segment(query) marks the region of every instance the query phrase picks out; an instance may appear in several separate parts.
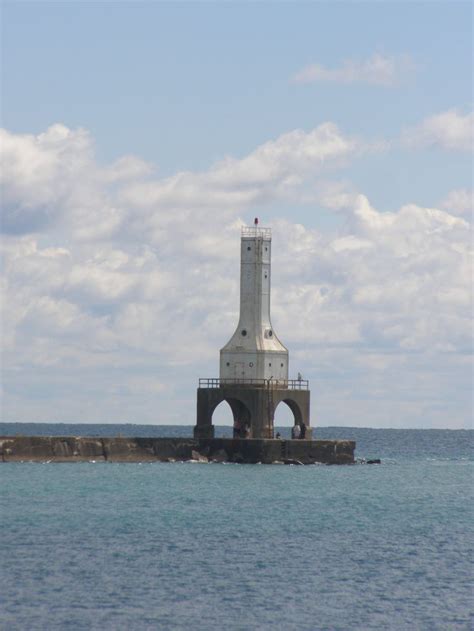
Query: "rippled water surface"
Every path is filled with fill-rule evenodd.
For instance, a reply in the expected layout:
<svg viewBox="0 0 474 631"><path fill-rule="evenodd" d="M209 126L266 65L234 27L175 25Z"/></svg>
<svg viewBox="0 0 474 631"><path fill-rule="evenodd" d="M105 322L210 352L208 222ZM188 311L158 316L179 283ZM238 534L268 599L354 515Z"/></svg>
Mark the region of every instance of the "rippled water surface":
<svg viewBox="0 0 474 631"><path fill-rule="evenodd" d="M1 627L7 629L431 629L471 629L473 488L472 432L357 430L331 428L333 438L338 432L360 441L359 456L382 457L384 464L339 467L194 464L91 464L4 464L0 466L2 555L0 586L3 613Z"/></svg>

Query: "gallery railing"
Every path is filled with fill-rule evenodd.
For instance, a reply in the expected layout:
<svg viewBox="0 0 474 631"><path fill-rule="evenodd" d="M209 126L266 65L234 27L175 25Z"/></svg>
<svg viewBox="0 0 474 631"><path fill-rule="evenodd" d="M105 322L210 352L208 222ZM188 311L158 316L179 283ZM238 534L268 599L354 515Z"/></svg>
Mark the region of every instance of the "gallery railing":
<svg viewBox="0 0 474 631"><path fill-rule="evenodd" d="M271 228L265 228L257 226L251 226L253 227L246 226L241 227L241 236L243 237L260 238L271 239Z"/></svg>
<svg viewBox="0 0 474 631"><path fill-rule="evenodd" d="M231 379L209 378L199 378L199 388L217 388L231 386L247 386L278 389L305 390L309 390L309 381L302 379L281 380L275 379Z"/></svg>

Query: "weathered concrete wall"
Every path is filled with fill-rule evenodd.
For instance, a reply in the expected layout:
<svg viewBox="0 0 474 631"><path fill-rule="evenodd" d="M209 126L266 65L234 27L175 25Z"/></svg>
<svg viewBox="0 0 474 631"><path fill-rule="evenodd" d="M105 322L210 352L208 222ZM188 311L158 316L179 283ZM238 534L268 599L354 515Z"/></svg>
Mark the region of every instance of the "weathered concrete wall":
<svg viewBox="0 0 474 631"><path fill-rule="evenodd" d="M17 436L15 437L0 437L0 459L4 462L34 461L39 462L79 462L87 461L136 462L171 461L197 459L249 463L266 463L298 461L304 464L320 463L331 464L350 464L354 462L355 441L250 439L144 438L114 438Z"/></svg>
<svg viewBox="0 0 474 631"><path fill-rule="evenodd" d="M306 427L306 437L311 440L312 430L310 423L310 391L275 387L270 388L253 386L248 384L238 385L229 384L218 388L197 388L197 419L194 434L194 438L214 438L214 427L212 423L212 416L217 406L224 400L228 402L232 410L234 419L249 423L251 431L251 437L259 439L271 439L274 435L274 425L273 420L276 407L284 402L291 408L296 423L303 423Z"/></svg>

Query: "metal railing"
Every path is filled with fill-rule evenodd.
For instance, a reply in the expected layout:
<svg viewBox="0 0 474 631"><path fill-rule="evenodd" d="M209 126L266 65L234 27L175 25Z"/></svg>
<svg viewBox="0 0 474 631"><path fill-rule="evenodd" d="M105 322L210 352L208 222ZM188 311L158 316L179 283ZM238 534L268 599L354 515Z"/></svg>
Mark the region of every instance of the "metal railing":
<svg viewBox="0 0 474 631"><path fill-rule="evenodd" d="M241 237L252 237L271 238L271 228L264 228L256 226L243 226L241 230Z"/></svg>
<svg viewBox="0 0 474 631"><path fill-rule="evenodd" d="M237 386L248 385L254 387L279 389L304 390L309 390L309 380L300 379L281 380L275 379L231 379L209 378L199 378L199 388L218 388L228 386Z"/></svg>

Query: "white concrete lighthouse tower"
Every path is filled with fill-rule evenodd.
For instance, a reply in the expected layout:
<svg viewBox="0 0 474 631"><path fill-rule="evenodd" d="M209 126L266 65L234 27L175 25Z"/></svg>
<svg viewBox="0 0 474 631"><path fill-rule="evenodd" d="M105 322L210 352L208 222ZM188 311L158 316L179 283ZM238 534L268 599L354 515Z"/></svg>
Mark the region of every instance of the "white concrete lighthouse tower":
<svg viewBox="0 0 474 631"><path fill-rule="evenodd" d="M271 229L258 227L258 219L255 219L254 227L243 227L241 234L240 306L240 315L237 328L230 340L220 351L220 381L255 382L255 380L265 380L288 381L288 351L278 338L273 329L270 316L271 268Z"/></svg>
<svg viewBox="0 0 474 631"><path fill-rule="evenodd" d="M225 400L231 408L234 420L234 438L245 439L272 439L274 432L274 413L279 404L285 404L291 409L295 422L300 428L300 436L311 441L309 383L300 376L295 380L288 380L288 351L275 334L270 316L271 260L271 232L269 228L260 228L256 219L253 227L242 227L241 238L240 302L240 314L237 328L230 340L220 351L220 378L200 378L197 394L196 424L194 428L194 438L209 439L214 437L212 418L215 408Z"/></svg>

